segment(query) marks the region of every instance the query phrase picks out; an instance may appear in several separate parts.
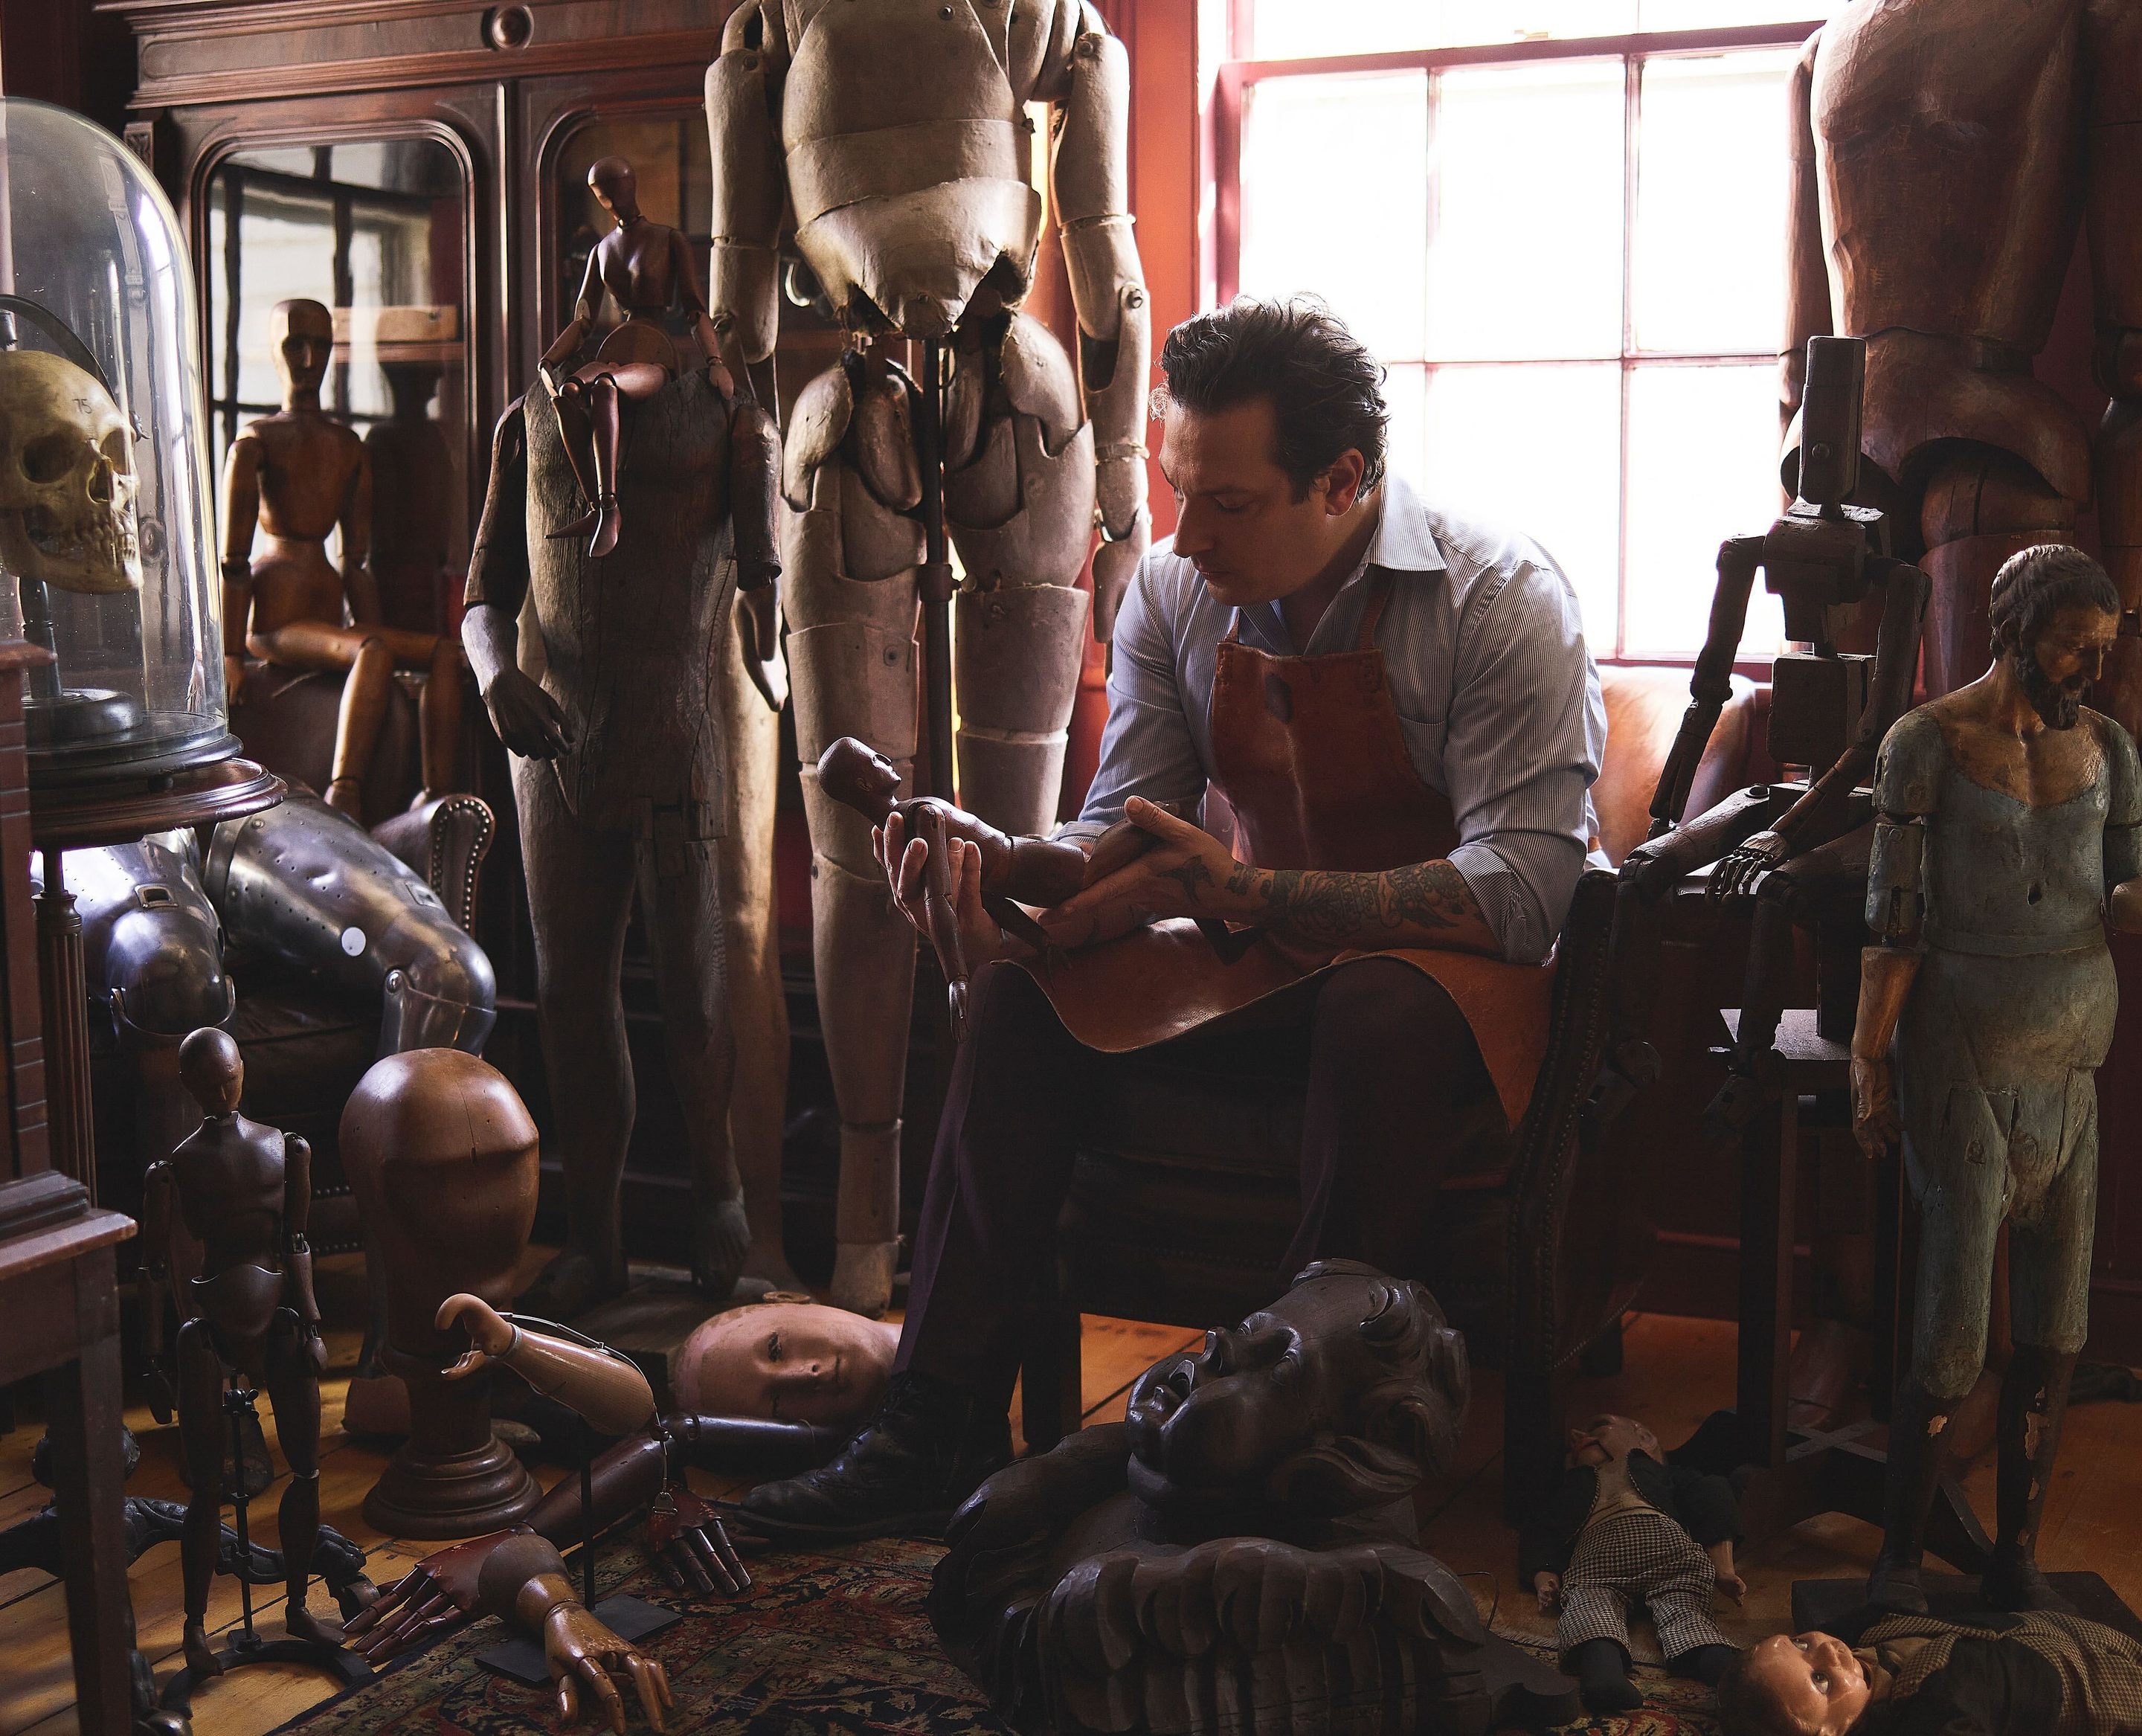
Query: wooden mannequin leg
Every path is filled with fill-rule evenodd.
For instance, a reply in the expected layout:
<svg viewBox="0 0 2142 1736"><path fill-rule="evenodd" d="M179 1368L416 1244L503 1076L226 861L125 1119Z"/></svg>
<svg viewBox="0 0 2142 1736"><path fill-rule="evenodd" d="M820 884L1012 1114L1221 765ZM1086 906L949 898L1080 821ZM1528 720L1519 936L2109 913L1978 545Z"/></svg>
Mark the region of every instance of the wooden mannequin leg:
<svg viewBox="0 0 2142 1736"><path fill-rule="evenodd" d="M228 1459L228 1422L222 1403L224 1372L205 1321L195 1318L180 1327L176 1345L178 1419L190 1493L180 1544L185 1617L184 1643L186 1660L197 1678L221 1673L205 1637L205 1622L221 1534L221 1502Z"/></svg>
<svg viewBox="0 0 2142 1736"><path fill-rule="evenodd" d="M445 635L437 639L432 653L428 677L420 703L420 725L422 800L463 787L457 774L463 702L463 654L457 639Z"/></svg>
<svg viewBox="0 0 2142 1736"><path fill-rule="evenodd" d="M368 639L360 647L347 677L340 706L330 785L324 799L332 806L361 820L363 804L363 785L384 721L394 667L392 650L383 639Z"/></svg>

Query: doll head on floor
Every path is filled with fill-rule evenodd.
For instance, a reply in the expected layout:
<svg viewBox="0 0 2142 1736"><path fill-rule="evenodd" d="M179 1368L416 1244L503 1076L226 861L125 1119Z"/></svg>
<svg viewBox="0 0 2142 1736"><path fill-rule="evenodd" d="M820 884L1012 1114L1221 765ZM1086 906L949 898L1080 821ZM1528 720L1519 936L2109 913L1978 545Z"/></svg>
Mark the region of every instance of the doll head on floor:
<svg viewBox="0 0 2142 1736"><path fill-rule="evenodd" d="M1719 1715L1727 1736L1843 1736L1860 1723L1882 1687L1880 1667L1870 1665L1838 1637L1819 1631L1795 1635L1774 1635L1740 1655L1728 1667L1716 1686Z"/></svg>
<svg viewBox="0 0 2142 1736"><path fill-rule="evenodd" d="M1657 1438L1649 1428L1631 1418L1611 1413L1602 1413L1580 1427L1571 1428L1567 1440L1567 1465L1572 1467L1581 1466L1597 1467L1626 1457L1632 1452L1641 1451L1654 1459L1664 1458Z"/></svg>
<svg viewBox="0 0 2142 1736"><path fill-rule="evenodd" d="M808 1300L777 1294L764 1301L728 1310L702 1323L679 1354L672 1380L677 1407L686 1413L758 1418L835 1426L859 1422L878 1408L889 1383L901 1329Z"/></svg>

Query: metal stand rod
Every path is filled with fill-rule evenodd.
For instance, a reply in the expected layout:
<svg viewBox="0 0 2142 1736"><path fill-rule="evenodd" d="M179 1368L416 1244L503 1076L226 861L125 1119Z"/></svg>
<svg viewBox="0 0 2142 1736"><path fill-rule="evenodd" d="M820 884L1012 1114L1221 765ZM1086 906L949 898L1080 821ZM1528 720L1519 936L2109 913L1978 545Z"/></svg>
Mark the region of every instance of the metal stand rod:
<svg viewBox="0 0 2142 1736"><path fill-rule="evenodd" d="M244 1433L243 1418L251 1409L250 1394L233 1381L225 1389L225 1405L229 1419L233 1457L232 1489L235 1531L241 1561L249 1553L249 1503L244 1452ZM255 1628L251 1583L242 1573L237 1576L241 1597L243 1638L237 1643L248 1647L259 1643Z"/></svg>
<svg viewBox="0 0 2142 1736"><path fill-rule="evenodd" d="M950 604L954 586L948 555L944 499L944 453L941 431L941 346L935 338L922 343L923 362L916 400L916 430L922 493L921 510L925 535L925 557L919 583L924 634L925 693L928 772L916 781L921 792L950 801L955 799Z"/></svg>
<svg viewBox="0 0 2142 1736"><path fill-rule="evenodd" d="M592 1611L596 1601L595 1565L596 1526L593 1498L592 1451L585 1447L580 1472L583 1536L580 1560L584 1606Z"/></svg>

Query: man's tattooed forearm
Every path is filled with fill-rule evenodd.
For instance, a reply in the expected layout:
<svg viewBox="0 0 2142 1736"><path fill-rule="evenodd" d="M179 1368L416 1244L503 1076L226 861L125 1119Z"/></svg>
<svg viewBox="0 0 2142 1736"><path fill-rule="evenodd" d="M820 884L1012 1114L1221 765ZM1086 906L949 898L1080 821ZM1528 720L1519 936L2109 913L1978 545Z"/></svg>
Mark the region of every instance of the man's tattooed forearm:
<svg viewBox="0 0 2142 1736"><path fill-rule="evenodd" d="M1230 875L1229 891L1248 895L1261 907L1261 920L1286 928L1303 940L1335 944L1386 944L1416 938L1434 944L1463 944L1471 938L1492 947L1493 936L1465 880L1446 861L1434 861L1375 873L1282 870L1264 873L1243 884L1241 872ZM1450 932L1462 929L1476 931L1471 936Z"/></svg>

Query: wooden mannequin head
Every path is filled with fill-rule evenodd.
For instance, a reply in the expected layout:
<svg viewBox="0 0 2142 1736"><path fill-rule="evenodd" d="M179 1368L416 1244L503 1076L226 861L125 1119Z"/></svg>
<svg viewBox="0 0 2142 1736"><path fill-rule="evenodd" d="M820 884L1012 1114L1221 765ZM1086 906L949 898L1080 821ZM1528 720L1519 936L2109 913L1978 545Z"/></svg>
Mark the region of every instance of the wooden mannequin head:
<svg viewBox="0 0 2142 1736"><path fill-rule="evenodd" d="M227 1115L234 1112L242 1097L244 1070L239 1047L227 1033L212 1027L193 1031L180 1044L178 1063L183 1084L206 1115Z"/></svg>
<svg viewBox="0 0 2142 1736"><path fill-rule="evenodd" d="M278 302L270 311L269 336L277 371L284 387L286 409L317 405L320 387L333 353L333 318L328 308L312 299L295 298Z"/></svg>
<svg viewBox="0 0 2142 1736"><path fill-rule="evenodd" d="M636 197L636 175L629 163L619 156L605 156L590 165L587 184L604 209L614 216L621 227L640 216Z"/></svg>

